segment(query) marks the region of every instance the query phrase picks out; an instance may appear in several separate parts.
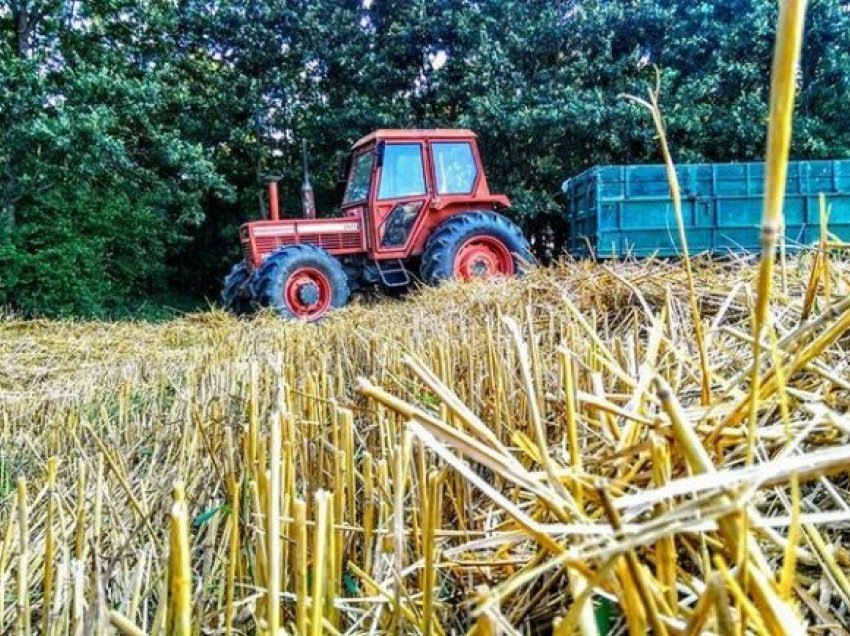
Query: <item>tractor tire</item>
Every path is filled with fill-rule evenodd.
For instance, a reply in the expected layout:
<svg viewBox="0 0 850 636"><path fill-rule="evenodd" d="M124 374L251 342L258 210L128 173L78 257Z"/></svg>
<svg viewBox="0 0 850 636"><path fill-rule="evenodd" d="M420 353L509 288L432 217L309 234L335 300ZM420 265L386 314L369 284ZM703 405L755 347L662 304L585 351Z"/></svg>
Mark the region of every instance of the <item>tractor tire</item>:
<svg viewBox="0 0 850 636"><path fill-rule="evenodd" d="M250 288L250 281L251 275L245 262L235 264L224 280L221 298L223 305L226 310L236 316L244 316L250 314L252 310L252 306Z"/></svg>
<svg viewBox="0 0 850 636"><path fill-rule="evenodd" d="M458 278L466 280L471 278L519 275L521 262L534 263L529 244L519 228L505 217L494 212L477 211L457 215L448 219L436 228L426 242L421 261L420 272L423 281L433 286L447 279Z"/></svg>
<svg viewBox="0 0 850 636"><path fill-rule="evenodd" d="M350 293L347 277L340 262L323 249L309 245L293 245L281 249L268 257L258 269L252 285L254 301L258 306L271 308L280 316L287 319L299 319L311 322L321 319L329 310L344 306L349 301Z"/></svg>

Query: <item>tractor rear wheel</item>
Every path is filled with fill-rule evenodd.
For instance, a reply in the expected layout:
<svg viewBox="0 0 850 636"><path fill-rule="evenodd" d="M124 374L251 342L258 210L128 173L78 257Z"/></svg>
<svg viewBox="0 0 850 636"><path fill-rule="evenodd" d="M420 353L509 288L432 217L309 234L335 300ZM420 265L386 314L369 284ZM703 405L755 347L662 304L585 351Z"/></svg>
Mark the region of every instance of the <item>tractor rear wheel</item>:
<svg viewBox="0 0 850 636"><path fill-rule="evenodd" d="M273 308L280 316L289 319L300 319L315 322L332 309L344 306L348 302L350 291L346 275L339 261L321 248L309 245L292 245L284 248L269 256L258 269L253 285L254 299L259 306Z"/></svg>
<svg viewBox="0 0 850 636"><path fill-rule="evenodd" d="M252 310L251 296L249 287L250 275L247 265L244 261L234 265L230 273L225 277L221 297L222 302L226 310L237 316L243 316L249 314Z"/></svg>
<svg viewBox="0 0 850 636"><path fill-rule="evenodd" d="M502 215L492 212L470 212L451 217L438 226L427 241L422 256L420 272L424 281L432 285L451 278L467 280L472 278L507 277L517 275L521 261L533 263L534 259L531 253L529 244L518 227Z"/></svg>

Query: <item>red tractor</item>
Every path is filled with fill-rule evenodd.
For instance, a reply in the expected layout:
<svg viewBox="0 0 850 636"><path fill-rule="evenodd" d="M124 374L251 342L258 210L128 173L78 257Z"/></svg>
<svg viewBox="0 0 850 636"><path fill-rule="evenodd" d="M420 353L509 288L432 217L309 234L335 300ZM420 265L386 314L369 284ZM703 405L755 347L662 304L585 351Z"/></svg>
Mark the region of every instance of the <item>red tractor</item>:
<svg viewBox="0 0 850 636"><path fill-rule="evenodd" d="M356 141L339 172L346 184L340 217L315 219L315 208L305 166L305 181L301 191L305 218L279 219L277 183L269 182L269 219L244 224L239 230L244 260L235 266L225 280L222 296L226 308L239 315L260 307L270 307L284 317L317 320L330 310L347 304L352 290L377 284L390 288L407 286L416 272L425 283L436 284L446 279L515 275L523 263L533 262L528 243L517 226L498 212L511 205L507 196L490 193L474 133L468 130L435 129L427 130L378 130Z"/></svg>

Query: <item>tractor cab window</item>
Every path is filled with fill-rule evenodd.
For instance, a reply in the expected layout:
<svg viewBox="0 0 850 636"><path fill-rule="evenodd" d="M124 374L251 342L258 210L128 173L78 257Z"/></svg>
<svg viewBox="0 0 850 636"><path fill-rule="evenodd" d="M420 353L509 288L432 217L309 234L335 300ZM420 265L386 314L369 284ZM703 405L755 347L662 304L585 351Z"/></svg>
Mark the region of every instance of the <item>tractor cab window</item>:
<svg viewBox="0 0 850 636"><path fill-rule="evenodd" d="M343 205L364 201L368 196L371 179L373 158L373 154L371 151L360 154L353 159L348 182L343 200Z"/></svg>
<svg viewBox="0 0 850 636"><path fill-rule="evenodd" d="M432 153L438 194L467 194L471 193L477 174L477 169L470 144L466 142L453 142L449 143L439 142L432 144Z"/></svg>
<svg viewBox="0 0 850 636"><path fill-rule="evenodd" d="M384 152L378 198L382 200L425 195L425 182L421 146L417 144L386 144Z"/></svg>

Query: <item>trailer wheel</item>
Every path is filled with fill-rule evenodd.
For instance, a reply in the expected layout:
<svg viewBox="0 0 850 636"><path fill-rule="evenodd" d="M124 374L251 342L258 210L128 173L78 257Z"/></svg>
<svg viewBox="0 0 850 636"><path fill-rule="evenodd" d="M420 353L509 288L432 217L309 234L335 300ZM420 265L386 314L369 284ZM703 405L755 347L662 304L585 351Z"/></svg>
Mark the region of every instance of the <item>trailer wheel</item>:
<svg viewBox="0 0 850 636"><path fill-rule="evenodd" d="M254 300L259 306L273 308L282 318L317 321L331 309L344 306L348 302L350 291L346 275L339 261L322 249L311 245L296 245L286 247L269 256L258 269L253 287L254 291Z"/></svg>
<svg viewBox="0 0 850 636"><path fill-rule="evenodd" d="M483 277L515 276L519 273L521 261L534 263L529 244L518 227L502 215L492 212L470 212L451 217L442 223L427 240L422 256L420 272L424 281L432 285L451 278L469 279Z"/></svg>
<svg viewBox="0 0 850 636"><path fill-rule="evenodd" d="M244 261L234 265L229 274L225 277L221 296L221 300L226 310L236 316L243 316L251 313L252 309L251 294L249 284L251 276L246 263Z"/></svg>

